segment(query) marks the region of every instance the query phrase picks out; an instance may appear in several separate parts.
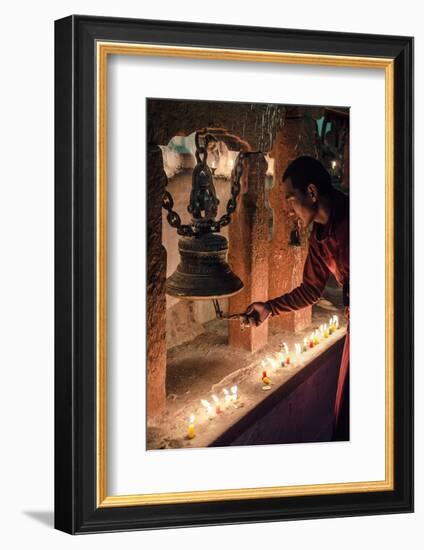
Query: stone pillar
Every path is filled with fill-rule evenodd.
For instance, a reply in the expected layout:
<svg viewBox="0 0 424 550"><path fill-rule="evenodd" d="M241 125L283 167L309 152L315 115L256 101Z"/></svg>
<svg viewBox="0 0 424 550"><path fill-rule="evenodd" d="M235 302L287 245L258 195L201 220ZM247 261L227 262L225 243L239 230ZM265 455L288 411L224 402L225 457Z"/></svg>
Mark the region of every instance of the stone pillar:
<svg viewBox="0 0 424 550"><path fill-rule="evenodd" d="M243 312L252 301L265 301L268 295L268 213L265 204L265 179L267 163L262 153L251 153L244 162L244 173L242 178L241 189L236 210L229 226L229 263L234 272L240 277L244 284L244 289L239 293L229 298L229 309L230 313ZM266 345L268 337L268 322L263 323L259 328L246 328L242 331L239 323L229 320L229 345L253 352Z"/></svg>
<svg viewBox="0 0 424 550"><path fill-rule="evenodd" d="M286 201L282 191L282 175L291 161L302 155L316 156L314 137L315 133L315 122L312 118L300 116L295 118L287 118L284 126L277 134L271 155L274 159L274 184L269 193L269 202L273 211L273 236L270 244L269 267L269 300L290 291L301 283L302 279L304 262L307 254L307 230L301 230L301 247L294 247L289 245L290 233L293 228L293 219L288 217ZM284 313L277 317L270 318L271 328L276 329L299 331L311 324L311 306L295 312Z"/></svg>
<svg viewBox="0 0 424 550"><path fill-rule="evenodd" d="M149 146L147 154L147 243L147 392L147 417L149 422L164 409L166 397L165 383L166 379L166 297L165 292L166 270L166 251L162 243L162 197L167 181L163 166L162 150L157 146Z"/></svg>

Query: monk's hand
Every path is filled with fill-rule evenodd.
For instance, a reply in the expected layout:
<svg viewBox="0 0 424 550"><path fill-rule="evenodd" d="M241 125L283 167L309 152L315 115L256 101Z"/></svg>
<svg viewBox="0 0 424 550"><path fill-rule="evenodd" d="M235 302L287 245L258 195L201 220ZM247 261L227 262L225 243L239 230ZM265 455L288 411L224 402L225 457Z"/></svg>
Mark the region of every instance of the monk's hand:
<svg viewBox="0 0 424 550"><path fill-rule="evenodd" d="M247 307L245 314L247 319L246 323L250 326L255 326L255 327L259 326L270 316L271 312L269 305L265 302L254 302Z"/></svg>

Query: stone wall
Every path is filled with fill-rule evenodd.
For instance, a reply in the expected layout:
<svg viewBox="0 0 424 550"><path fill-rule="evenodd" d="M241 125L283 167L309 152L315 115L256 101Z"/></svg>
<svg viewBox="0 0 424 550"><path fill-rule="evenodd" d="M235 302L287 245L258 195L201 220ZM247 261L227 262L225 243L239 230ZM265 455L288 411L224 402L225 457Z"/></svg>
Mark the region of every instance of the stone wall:
<svg viewBox="0 0 424 550"><path fill-rule="evenodd" d="M263 153L256 153L249 156L244 162L245 175L242 180L240 199L230 227L229 238L229 263L236 274L240 277L244 284L243 291L229 298L229 307L230 313L244 312L251 302L268 299L268 224L268 212L265 206L265 178L267 166ZM268 322L253 330L242 330L238 323L229 323L229 345L249 350L253 352L261 348L268 342Z"/></svg>
<svg viewBox="0 0 424 550"><path fill-rule="evenodd" d="M293 247L289 243L294 221L287 213L286 202L282 190L282 177L290 162L299 156L305 154L316 157L314 138L314 130L315 120L308 116L287 118L283 128L277 132L271 155L274 159L274 184L269 193L269 201L273 215L273 232L269 252L268 288L269 298L274 298L288 292L300 284L302 280L304 262L307 254L307 230L300 231L301 246ZM296 312L285 313L269 320L273 327L296 331L301 330L311 323L311 308L307 307Z"/></svg>
<svg viewBox="0 0 424 550"><path fill-rule="evenodd" d="M163 167L162 150L156 146L149 146L147 153L147 175L149 186L147 197L147 221L148 225L147 240L147 305L146 309L147 317L147 393L148 421L164 409L166 395L165 391L166 373L166 303L165 292L166 270L166 251L162 244L162 196L167 182ZM144 334L139 336L144 339Z"/></svg>

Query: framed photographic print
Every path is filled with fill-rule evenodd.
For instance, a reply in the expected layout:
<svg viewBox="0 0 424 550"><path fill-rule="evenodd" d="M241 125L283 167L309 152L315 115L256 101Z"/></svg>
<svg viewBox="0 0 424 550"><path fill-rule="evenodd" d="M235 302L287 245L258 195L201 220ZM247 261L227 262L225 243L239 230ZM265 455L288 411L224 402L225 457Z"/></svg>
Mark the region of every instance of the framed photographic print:
<svg viewBox="0 0 424 550"><path fill-rule="evenodd" d="M405 512L413 510L413 128L413 38L403 37L79 16L70 16L55 23L55 526L62 531L78 533Z"/></svg>

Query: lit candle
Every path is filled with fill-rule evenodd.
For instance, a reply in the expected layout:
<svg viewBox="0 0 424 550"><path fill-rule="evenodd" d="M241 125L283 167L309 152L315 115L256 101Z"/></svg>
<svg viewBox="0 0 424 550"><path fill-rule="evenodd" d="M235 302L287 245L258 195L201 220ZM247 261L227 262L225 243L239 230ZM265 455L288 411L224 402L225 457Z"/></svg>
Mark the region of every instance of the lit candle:
<svg viewBox="0 0 424 550"><path fill-rule="evenodd" d="M262 374L262 382L265 386L269 386L270 384L270 380L265 369L264 371L263 369Z"/></svg>
<svg viewBox="0 0 424 550"><path fill-rule="evenodd" d="M308 344L306 336L303 341L303 352L306 352L308 348Z"/></svg>
<svg viewBox="0 0 424 550"><path fill-rule="evenodd" d="M223 390L225 403L228 406L231 401L231 396L229 392L225 387Z"/></svg>
<svg viewBox="0 0 424 550"><path fill-rule="evenodd" d="M335 329L334 323L334 319L332 316L329 321L329 332L330 336L334 331Z"/></svg>
<svg viewBox="0 0 424 550"><path fill-rule="evenodd" d="M189 424L188 429L187 436L189 439L193 439L195 436L195 423L194 425L195 418L194 414L191 414L189 420Z"/></svg>
<svg viewBox="0 0 424 550"><path fill-rule="evenodd" d="M309 344L309 348L313 348L314 346L314 333L312 332L310 336Z"/></svg>
<svg viewBox="0 0 424 550"><path fill-rule="evenodd" d="M302 350L301 345L302 344L296 343L295 346L295 351L297 355L300 355Z"/></svg>
<svg viewBox="0 0 424 550"><path fill-rule="evenodd" d="M220 403L218 398L215 394L211 396L215 404L215 412L217 415L221 413Z"/></svg>
<svg viewBox="0 0 424 550"><path fill-rule="evenodd" d="M324 324L324 337L327 338L329 337L329 332L327 326L327 324Z"/></svg>
<svg viewBox="0 0 424 550"><path fill-rule="evenodd" d="M285 357L286 355L285 360L283 363L284 366L284 364L289 365L290 363L290 358L289 349L288 345L284 342L282 345L283 350L284 348Z"/></svg>
<svg viewBox="0 0 424 550"><path fill-rule="evenodd" d="M339 327L339 320L337 315L334 315L334 321L335 329L337 330Z"/></svg>
<svg viewBox="0 0 424 550"><path fill-rule="evenodd" d="M238 389L237 385L235 385L231 387L232 400L235 402L237 401L238 397Z"/></svg>
<svg viewBox="0 0 424 550"><path fill-rule="evenodd" d="M209 418L211 417L213 412L213 408L210 403L206 400L205 399L201 399L201 403L205 408L207 412Z"/></svg>
<svg viewBox="0 0 424 550"><path fill-rule="evenodd" d="M266 387L270 385L270 380L268 376L267 377L266 364L264 360L261 361L261 366L260 373L261 381L263 384L263 389L268 389L270 388Z"/></svg>
<svg viewBox="0 0 424 550"><path fill-rule="evenodd" d="M278 365L277 361L273 358L269 358L268 360L272 370L275 373L278 367Z"/></svg>
<svg viewBox="0 0 424 550"><path fill-rule="evenodd" d="M319 343L318 330L315 330L313 343L315 344L313 345L318 345Z"/></svg>

